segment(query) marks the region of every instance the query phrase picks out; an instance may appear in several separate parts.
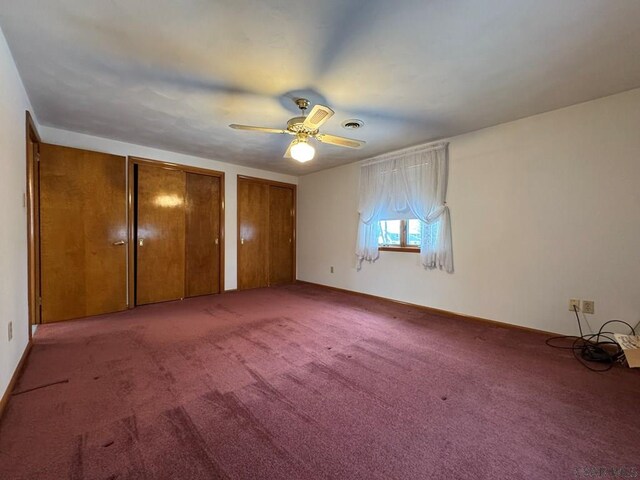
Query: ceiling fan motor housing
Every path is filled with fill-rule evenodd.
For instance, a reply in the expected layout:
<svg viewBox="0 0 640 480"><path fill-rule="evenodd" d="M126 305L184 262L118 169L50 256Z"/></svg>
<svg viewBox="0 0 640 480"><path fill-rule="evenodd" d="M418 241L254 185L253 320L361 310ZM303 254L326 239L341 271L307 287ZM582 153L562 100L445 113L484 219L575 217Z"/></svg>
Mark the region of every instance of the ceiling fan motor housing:
<svg viewBox="0 0 640 480"><path fill-rule="evenodd" d="M297 116L299 117L294 117L287 121L287 130L297 133L305 133L309 135L312 135L318 132L318 130L310 130L304 126L304 122L306 118L305 116Z"/></svg>

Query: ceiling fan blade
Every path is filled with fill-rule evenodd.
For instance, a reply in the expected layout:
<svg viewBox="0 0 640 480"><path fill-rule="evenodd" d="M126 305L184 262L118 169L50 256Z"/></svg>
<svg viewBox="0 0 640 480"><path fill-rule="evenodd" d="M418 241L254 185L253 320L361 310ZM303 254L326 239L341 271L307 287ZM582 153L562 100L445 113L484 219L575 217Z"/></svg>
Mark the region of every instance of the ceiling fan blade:
<svg viewBox="0 0 640 480"><path fill-rule="evenodd" d="M316 130L327 121L330 117L334 115L334 111L328 107L321 105L315 105L311 110L305 119L303 125L312 131Z"/></svg>
<svg viewBox="0 0 640 480"><path fill-rule="evenodd" d="M231 124L228 126L234 129L243 130L254 131L263 133L284 134L291 134L293 133L287 130L279 129L264 127L251 126L245 125Z"/></svg>
<svg viewBox="0 0 640 480"><path fill-rule="evenodd" d="M314 136L320 142L348 148L360 148L366 144L366 142L359 140L351 139L343 137L327 134L318 134Z"/></svg>
<svg viewBox="0 0 640 480"><path fill-rule="evenodd" d="M289 145L284 155L283 154L283 158L293 158L291 155L291 150L294 144L295 140L293 140Z"/></svg>

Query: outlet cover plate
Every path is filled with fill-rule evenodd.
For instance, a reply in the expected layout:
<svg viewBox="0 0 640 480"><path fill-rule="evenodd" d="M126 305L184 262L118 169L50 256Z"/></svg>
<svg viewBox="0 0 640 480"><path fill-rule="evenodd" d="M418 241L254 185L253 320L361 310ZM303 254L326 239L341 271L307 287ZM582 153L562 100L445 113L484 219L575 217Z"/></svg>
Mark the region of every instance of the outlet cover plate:
<svg viewBox="0 0 640 480"><path fill-rule="evenodd" d="M574 306L575 306L577 311L580 311L580 299L570 299L569 302L569 308L568 308L570 312L574 312Z"/></svg>
<svg viewBox="0 0 640 480"><path fill-rule="evenodd" d="M582 303L582 311L586 314L594 314L595 312L595 302L590 300L584 300Z"/></svg>

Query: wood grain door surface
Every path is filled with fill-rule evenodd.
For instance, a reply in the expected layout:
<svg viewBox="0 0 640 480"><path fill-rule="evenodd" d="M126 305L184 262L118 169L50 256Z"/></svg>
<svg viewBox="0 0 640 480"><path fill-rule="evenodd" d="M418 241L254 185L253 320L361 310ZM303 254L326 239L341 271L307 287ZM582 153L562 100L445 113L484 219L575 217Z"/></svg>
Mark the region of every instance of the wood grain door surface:
<svg viewBox="0 0 640 480"><path fill-rule="evenodd" d="M40 215L42 322L46 323L123 310L127 308L126 251L127 230L126 211L126 161L124 157L45 144L41 144L39 169Z"/></svg>
<svg viewBox="0 0 640 480"><path fill-rule="evenodd" d="M219 177L190 173L186 173L186 297L219 293L220 289L220 220L221 186Z"/></svg>
<svg viewBox="0 0 640 480"><path fill-rule="evenodd" d="M294 279L294 261L293 254L294 229L293 204L294 196L291 188L270 185L269 190L269 285L274 285L286 283L291 283Z"/></svg>
<svg viewBox="0 0 640 480"><path fill-rule="evenodd" d="M269 240L268 233L269 217L269 185L240 178L238 178L238 217L239 221L238 244L238 289L247 289L268 286L268 250Z"/></svg>
<svg viewBox="0 0 640 480"><path fill-rule="evenodd" d="M284 184L264 180L238 177L238 289L245 289L263 287L292 282L295 277L295 187Z"/></svg>
<svg viewBox="0 0 640 480"><path fill-rule="evenodd" d="M136 243L136 304L140 305L180 299L185 297L185 196L186 174L182 171L147 165L137 165L137 220Z"/></svg>

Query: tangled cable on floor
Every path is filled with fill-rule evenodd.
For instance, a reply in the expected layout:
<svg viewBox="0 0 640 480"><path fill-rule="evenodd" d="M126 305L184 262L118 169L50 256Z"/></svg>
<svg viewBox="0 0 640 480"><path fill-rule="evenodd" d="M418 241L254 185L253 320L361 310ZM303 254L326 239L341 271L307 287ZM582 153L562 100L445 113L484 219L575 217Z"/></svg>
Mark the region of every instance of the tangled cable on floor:
<svg viewBox="0 0 640 480"><path fill-rule="evenodd" d="M622 349L613 336L615 332L603 331L605 326L614 323L621 323L629 327L632 335L636 335L635 329L628 323L624 321L615 319L605 322L600 328L597 333L584 335L582 328L581 323L575 304L573 308L577 320L580 336L558 336L552 337L546 340L546 344L551 347L560 349L571 350L576 359L584 366L592 371L601 372L607 371L611 369L615 363L623 363L626 359ZM553 344L554 341L573 340L571 346ZM595 363L606 364L601 368L594 368L589 363Z"/></svg>

